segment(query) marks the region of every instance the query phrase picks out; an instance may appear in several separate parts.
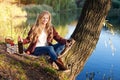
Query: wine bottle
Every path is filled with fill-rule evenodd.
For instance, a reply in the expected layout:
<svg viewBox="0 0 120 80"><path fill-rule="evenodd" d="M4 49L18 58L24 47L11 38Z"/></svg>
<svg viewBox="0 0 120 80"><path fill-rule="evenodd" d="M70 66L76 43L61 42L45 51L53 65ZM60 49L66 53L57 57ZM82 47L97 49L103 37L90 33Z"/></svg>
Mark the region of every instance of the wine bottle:
<svg viewBox="0 0 120 80"><path fill-rule="evenodd" d="M21 55L23 52L23 42L19 41L18 42L18 50Z"/></svg>

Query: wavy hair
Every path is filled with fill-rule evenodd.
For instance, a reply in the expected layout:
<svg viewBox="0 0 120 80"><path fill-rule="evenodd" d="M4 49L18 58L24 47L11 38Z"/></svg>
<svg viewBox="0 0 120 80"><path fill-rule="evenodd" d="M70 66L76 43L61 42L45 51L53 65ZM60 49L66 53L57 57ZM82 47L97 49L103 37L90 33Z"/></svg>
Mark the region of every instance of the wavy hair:
<svg viewBox="0 0 120 80"><path fill-rule="evenodd" d="M44 11L42 12L41 12L37 18L36 22L35 23L32 27L30 31L32 32L27 36L29 37L31 42L36 42L38 38L41 33L41 32L43 29L43 28L40 23L41 18L46 14L49 15L49 19L48 22L45 27L45 30L48 36L48 32L53 29L52 28L51 25L52 27L51 20L51 13L48 11ZM52 35L52 34L51 33L51 35Z"/></svg>

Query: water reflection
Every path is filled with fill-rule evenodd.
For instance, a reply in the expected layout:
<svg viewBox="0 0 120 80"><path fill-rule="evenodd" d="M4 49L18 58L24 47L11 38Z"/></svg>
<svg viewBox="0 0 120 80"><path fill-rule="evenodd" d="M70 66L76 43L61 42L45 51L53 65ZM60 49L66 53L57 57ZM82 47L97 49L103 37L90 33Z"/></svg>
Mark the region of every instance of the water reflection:
<svg viewBox="0 0 120 80"><path fill-rule="evenodd" d="M67 26L68 28L68 32L66 36L64 37L67 39L69 39L75 28L75 26L73 25L69 25Z"/></svg>
<svg viewBox="0 0 120 80"><path fill-rule="evenodd" d="M118 33L116 31L114 35L111 34L110 31L109 31L105 29L104 28L101 32L101 34L97 45L96 48L92 54L89 58L80 74L76 77L76 80L120 80L119 73L120 75L120 69L119 71L120 63L120 53L119 55L120 51L119 52L120 48L120 45L118 45L120 41L120 38Z"/></svg>

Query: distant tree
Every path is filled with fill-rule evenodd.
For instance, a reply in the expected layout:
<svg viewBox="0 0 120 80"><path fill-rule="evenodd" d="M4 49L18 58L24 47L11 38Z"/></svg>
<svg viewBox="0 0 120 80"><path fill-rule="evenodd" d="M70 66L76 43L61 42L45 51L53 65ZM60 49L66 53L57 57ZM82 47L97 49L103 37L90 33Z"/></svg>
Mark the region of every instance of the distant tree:
<svg viewBox="0 0 120 80"><path fill-rule="evenodd" d="M80 72L83 68L85 63L95 48L95 47L97 43L98 42L102 27L107 15L111 5L111 0L86 0L83 7L81 15L78 21L78 23L75 30L72 35L71 38L72 38L76 41L72 47L69 51L63 58L63 59L70 69L70 72L66 73L65 72L61 72L62 77L64 75L66 75L68 79L69 80L75 80L75 78ZM62 78L61 80L63 80Z"/></svg>

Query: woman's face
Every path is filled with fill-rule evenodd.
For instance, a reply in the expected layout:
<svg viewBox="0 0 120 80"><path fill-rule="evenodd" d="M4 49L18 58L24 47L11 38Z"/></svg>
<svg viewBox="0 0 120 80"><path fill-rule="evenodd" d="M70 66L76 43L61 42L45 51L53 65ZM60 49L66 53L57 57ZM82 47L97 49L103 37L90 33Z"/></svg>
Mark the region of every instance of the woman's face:
<svg viewBox="0 0 120 80"><path fill-rule="evenodd" d="M48 23L49 19L49 15L47 14L46 14L41 18L41 21L40 19L41 24L46 25Z"/></svg>

